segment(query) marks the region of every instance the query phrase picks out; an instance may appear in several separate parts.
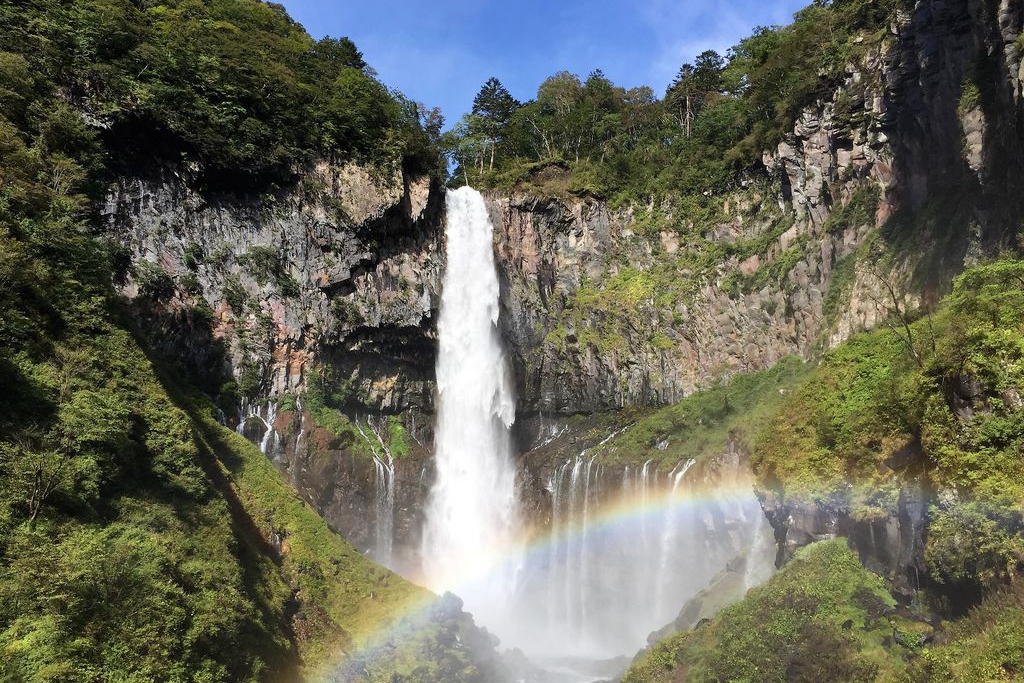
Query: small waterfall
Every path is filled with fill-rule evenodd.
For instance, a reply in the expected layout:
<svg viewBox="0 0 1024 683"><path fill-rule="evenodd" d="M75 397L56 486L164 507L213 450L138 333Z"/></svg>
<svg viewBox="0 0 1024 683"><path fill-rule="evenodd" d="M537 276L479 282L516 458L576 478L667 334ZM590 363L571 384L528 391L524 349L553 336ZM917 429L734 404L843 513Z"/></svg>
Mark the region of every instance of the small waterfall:
<svg viewBox="0 0 1024 683"><path fill-rule="evenodd" d="M278 443L279 436L274 426L277 418L277 401L269 400L264 403L254 405L246 401L242 403L241 411L242 417L235 430L257 445L263 454L270 455Z"/></svg>
<svg viewBox="0 0 1024 683"><path fill-rule="evenodd" d="M669 472L670 490L668 497L669 504L665 509L662 524L662 533L659 552L660 559L655 582L654 602L655 610L665 603L664 596L671 559L677 542L677 531L679 514L675 507L680 486L688 471L697 462L691 458L683 464L675 467Z"/></svg>
<svg viewBox="0 0 1024 683"><path fill-rule="evenodd" d="M395 465L393 455L383 436L384 424L383 419L366 418L367 427L374 437L371 441L357 418L354 422L360 435L370 448L375 468L375 545L374 558L382 564L389 567L393 565L394 514L395 500Z"/></svg>
<svg viewBox="0 0 1024 683"><path fill-rule="evenodd" d="M516 623L515 638L511 643L540 658L570 656L602 658L618 654L630 654L645 644L647 635L674 619L682 605L755 540L756 531L765 521L753 492L717 492L712 497L698 493L703 482L693 479L695 460L684 460L664 469L653 460L609 472L597 454L585 450L553 467L546 483L551 502L550 537L544 555L524 567L523 589L516 596L517 610L508 619ZM721 537L708 544L708 535Z"/></svg>
<svg viewBox="0 0 1024 683"><path fill-rule="evenodd" d="M439 349L436 371L439 398L435 444L436 477L428 497L421 555L426 583L435 591L453 590L481 622L501 633L509 626L506 608L515 590L517 569L505 562L514 551L519 526L515 486L515 472L510 455L509 429L515 417L515 403L497 324L499 309L499 286L493 251L492 227L482 195L467 186L447 193L446 264L438 329Z"/></svg>

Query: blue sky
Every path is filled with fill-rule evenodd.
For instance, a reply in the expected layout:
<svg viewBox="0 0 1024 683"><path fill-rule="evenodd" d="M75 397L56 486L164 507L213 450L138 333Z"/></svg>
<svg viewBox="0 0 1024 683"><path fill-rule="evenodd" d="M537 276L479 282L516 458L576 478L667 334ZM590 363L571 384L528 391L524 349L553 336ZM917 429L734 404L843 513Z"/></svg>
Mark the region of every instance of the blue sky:
<svg viewBox="0 0 1024 683"><path fill-rule="evenodd" d="M756 26L789 23L793 13L810 0L549 0L433 0L283 0L291 15L315 37L350 36L385 83L428 105L441 107L450 125L471 108L473 96L488 77L497 76L518 100L531 100L543 78L565 69L584 76L598 67L616 84L626 86L651 85L659 97L681 64L707 48L724 51Z"/></svg>

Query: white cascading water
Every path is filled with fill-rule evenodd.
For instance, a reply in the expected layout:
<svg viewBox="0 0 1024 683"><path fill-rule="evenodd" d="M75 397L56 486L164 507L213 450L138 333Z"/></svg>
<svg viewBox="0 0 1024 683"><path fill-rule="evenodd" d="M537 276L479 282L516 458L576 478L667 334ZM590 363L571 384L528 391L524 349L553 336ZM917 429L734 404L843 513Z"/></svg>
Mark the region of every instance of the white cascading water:
<svg viewBox="0 0 1024 683"><path fill-rule="evenodd" d="M362 427L358 418L354 421L357 431L369 447L373 458L375 470L375 538L374 559L391 569L394 565L392 555L393 550L395 493L395 465L393 456L382 434L384 428L382 419L375 420L371 417L366 417L367 427L374 436L372 441Z"/></svg>
<svg viewBox="0 0 1024 683"><path fill-rule="evenodd" d="M685 602L705 586L735 556L749 551L750 560L743 578L747 587L761 583L771 571L771 542L764 540L769 528L750 488L728 486L710 495L696 493L703 483L693 477L694 460L683 461L663 472L650 460L636 467L607 472L601 461L585 450L554 468L547 485L552 498L550 541L540 552L534 551L521 570L514 610L507 618L513 625L511 642L542 662L551 664L632 654L646 643L647 634L673 620ZM609 505L623 513L608 514Z"/></svg>
<svg viewBox="0 0 1024 683"><path fill-rule="evenodd" d="M439 321L439 353L436 370L439 400L435 438L435 479L427 503L421 556L425 581L434 591L455 591L481 623L501 633L507 618L508 603L515 589L515 550L519 521L509 431L515 416L515 402L497 323L499 311L499 286L493 251L492 227L482 195L471 188L465 187L447 193L446 264Z"/></svg>
<svg viewBox="0 0 1024 683"><path fill-rule="evenodd" d="M469 187L447 193L446 268L443 284L436 374L439 396L435 441L435 479L427 503L421 551L423 577L429 588L457 593L478 623L499 634L505 646L520 647L552 664L577 658L603 658L631 653L643 645L648 633L673 619L685 600L704 587L729 559L750 546L765 522L751 491L682 506L692 461L681 462L665 473L651 460L616 477L587 449L555 469L548 484L553 506L549 540L522 552L514 466L510 450L509 429L515 419L515 404L498 326L499 286L493 251L492 228L482 196ZM602 516L604 507L616 501L643 513L612 520ZM557 429L546 436L547 442L559 435Z"/></svg>
<svg viewBox="0 0 1024 683"><path fill-rule="evenodd" d="M498 326L499 286L493 250L492 226L482 196L468 187L447 193L446 268L443 284L436 373L439 399L435 437L435 478L426 505L420 556L423 582L437 592L456 592L479 624L500 635L504 647L520 647L539 664L565 675L564 681L595 681L585 662L632 654L646 643L647 634L673 620L681 607L735 557L746 553L748 562L740 581L745 589L761 583L771 571L774 547L764 516L749 486L729 484L714 492L705 491L691 459L661 467L653 460L621 468L607 467L594 452L628 427L608 434L605 439L554 467L546 484L550 499L550 525L524 547L509 430L515 418L515 402ZM394 565L395 461L388 447L383 419L368 417L353 422L373 454L375 474L375 559L389 566ZM270 455L280 439L274 430L275 404L245 407L239 429ZM567 423L544 425L536 445L544 446L566 433ZM301 422L295 450L303 449L305 422Z"/></svg>

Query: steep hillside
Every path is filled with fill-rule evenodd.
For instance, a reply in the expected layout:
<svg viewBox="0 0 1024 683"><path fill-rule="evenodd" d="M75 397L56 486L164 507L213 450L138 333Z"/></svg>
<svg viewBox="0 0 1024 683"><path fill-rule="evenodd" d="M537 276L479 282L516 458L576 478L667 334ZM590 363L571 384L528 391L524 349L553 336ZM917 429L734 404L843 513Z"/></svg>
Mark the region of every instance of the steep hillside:
<svg viewBox="0 0 1024 683"><path fill-rule="evenodd" d="M857 583L832 572L831 565L802 548L822 538L844 537L841 543L856 552L859 564L885 580L885 598L891 606L893 597L941 630L919 641L904 634L894 642L910 649L861 670L877 650L857 630L824 648L849 649L849 657L829 661L840 680L1013 680L1023 656L1019 580L1024 567L1021 476L1024 453L1024 409L1019 396L1024 380L1020 370L1024 352L1024 261L1008 259L967 270L934 314L913 321L893 310L889 328L852 338L829 353L781 397L746 408L746 415L762 414L757 429L740 435L761 491L763 507L775 528L779 562L787 568L769 585L778 590L807 567L826 572L840 583L826 590L843 619L858 601L841 593ZM742 679L778 655L780 668L763 680L814 680L797 671L812 665L816 655L779 648L775 654L749 654L747 647L732 650L738 632L776 633L778 628L799 628L759 602L765 597L756 590L716 620L716 626L670 637L643 657L625 681ZM656 444L688 433L668 423L630 449L638 459L657 455ZM809 619L831 612L818 606L796 609ZM770 622L750 629L750 615L767 615ZM686 400L708 406L712 397L698 394ZM801 641L810 648L819 636ZM719 678L732 665L737 673Z"/></svg>
<svg viewBox="0 0 1024 683"><path fill-rule="evenodd" d="M688 632L672 636L645 653L622 679L624 683L757 680L767 683L778 681L897 681L904 683L940 681L981 682L1016 680L1024 659L1020 630L1024 609L1019 589L997 593L967 618L945 631L921 615L897 605L879 578L863 568L842 541L821 541L800 550L786 567L762 587L753 589L741 603L725 609L715 619Z"/></svg>
<svg viewBox="0 0 1024 683"><path fill-rule="evenodd" d="M752 589L741 603L724 609L714 620L688 632L671 636L653 648L623 677L623 683L645 683L657 681L726 681L757 680L766 683L780 681L862 681L887 680L933 631L930 625L899 613L879 577L864 569L842 541L824 541L800 550L790 563L764 586Z"/></svg>

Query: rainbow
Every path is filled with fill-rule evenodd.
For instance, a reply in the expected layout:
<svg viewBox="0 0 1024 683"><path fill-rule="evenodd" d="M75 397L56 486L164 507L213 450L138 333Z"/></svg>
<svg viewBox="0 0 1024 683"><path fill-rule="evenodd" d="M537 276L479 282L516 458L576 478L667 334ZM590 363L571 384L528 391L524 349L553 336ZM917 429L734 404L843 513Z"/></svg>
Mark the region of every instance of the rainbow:
<svg viewBox="0 0 1024 683"><path fill-rule="evenodd" d="M655 518L674 511L679 512L704 506L749 500L753 494L750 479L709 486L677 488L667 486L642 496L631 491L612 496L593 508L585 520L576 520L573 524L555 529L533 526L524 530L520 537L492 555L488 561L461 568L457 575L441 577L440 585L449 586L454 593L475 581L481 581L496 572L545 560L559 543L586 535L615 534L641 522L646 518ZM338 667L352 661L371 662L375 652L383 648L394 638L424 622L438 609L445 609L445 601L453 600L425 590L422 595L400 606L387 621L359 638L350 650L339 658ZM409 580L421 586L427 584L426 577L413 575Z"/></svg>

